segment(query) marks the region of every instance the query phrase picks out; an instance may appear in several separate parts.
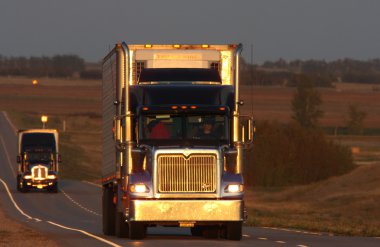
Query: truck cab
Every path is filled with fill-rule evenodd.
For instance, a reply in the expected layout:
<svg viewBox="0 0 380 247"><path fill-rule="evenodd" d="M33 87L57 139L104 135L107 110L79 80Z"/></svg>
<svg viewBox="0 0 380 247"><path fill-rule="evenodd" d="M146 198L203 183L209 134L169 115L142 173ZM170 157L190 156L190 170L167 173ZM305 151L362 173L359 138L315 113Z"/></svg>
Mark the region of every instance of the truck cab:
<svg viewBox="0 0 380 247"><path fill-rule="evenodd" d="M124 43L116 45L103 61L103 198L103 232L107 235L128 236L132 239L140 239L145 236L147 227L153 227L158 225L190 228L193 235L222 236L231 240L240 240L242 236L242 224L247 216L244 204L243 149L253 141L253 122L251 117L241 115L239 109L241 103L239 99L238 66L241 49L241 45L128 45Z"/></svg>
<svg viewBox="0 0 380 247"><path fill-rule="evenodd" d="M26 192L32 189L46 189L51 192L58 193L58 174L60 159L58 147L58 133L56 130L40 129L32 129L28 130L18 130L18 153L17 160L18 164L17 183L17 191Z"/></svg>

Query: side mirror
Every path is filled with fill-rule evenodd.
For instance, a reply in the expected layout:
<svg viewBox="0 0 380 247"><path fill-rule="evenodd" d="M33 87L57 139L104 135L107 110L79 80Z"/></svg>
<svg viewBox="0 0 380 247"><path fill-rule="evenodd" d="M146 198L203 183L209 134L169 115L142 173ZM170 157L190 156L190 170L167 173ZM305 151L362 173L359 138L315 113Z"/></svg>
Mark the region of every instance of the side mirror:
<svg viewBox="0 0 380 247"><path fill-rule="evenodd" d="M17 157L17 163L21 163L21 158L18 154Z"/></svg>
<svg viewBox="0 0 380 247"><path fill-rule="evenodd" d="M242 143L247 147L252 144L255 138L256 129L256 125L255 122L251 116L241 116L240 119L240 124L239 129Z"/></svg>
<svg viewBox="0 0 380 247"><path fill-rule="evenodd" d="M113 126L112 131L113 133L113 137L115 141L120 141L121 139L121 135L120 130L121 122L120 118L116 117L113 120Z"/></svg>

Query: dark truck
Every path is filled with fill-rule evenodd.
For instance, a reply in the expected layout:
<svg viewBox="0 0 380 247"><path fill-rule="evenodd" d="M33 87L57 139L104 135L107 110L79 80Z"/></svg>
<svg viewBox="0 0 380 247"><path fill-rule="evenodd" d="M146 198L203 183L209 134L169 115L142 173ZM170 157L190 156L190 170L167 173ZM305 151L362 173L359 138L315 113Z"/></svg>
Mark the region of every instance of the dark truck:
<svg viewBox="0 0 380 247"><path fill-rule="evenodd" d="M54 129L30 129L28 130L18 130L18 150L17 161L18 165L17 182L17 190L23 192L28 192L31 188L42 189L46 189L51 192L58 193L58 177L57 177L59 168L60 158L58 147L58 132Z"/></svg>
<svg viewBox="0 0 380 247"><path fill-rule="evenodd" d="M102 164L103 206L103 234L134 239L144 238L147 227L153 227L158 225L190 228L193 235L211 237L222 236L230 240L240 240L242 236L242 224L247 215L244 203L244 188L243 173L244 149L253 141L253 122L251 117L240 115L241 102L239 95L239 61L242 45L184 45L180 44L166 45L128 45L124 43L117 45L103 60L103 160Z"/></svg>

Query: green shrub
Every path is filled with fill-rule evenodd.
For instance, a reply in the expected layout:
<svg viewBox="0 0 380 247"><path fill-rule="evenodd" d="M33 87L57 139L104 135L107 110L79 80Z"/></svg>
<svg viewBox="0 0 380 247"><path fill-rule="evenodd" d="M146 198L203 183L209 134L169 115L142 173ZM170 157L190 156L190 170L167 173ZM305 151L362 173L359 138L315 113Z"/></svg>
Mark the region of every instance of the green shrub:
<svg viewBox="0 0 380 247"><path fill-rule="evenodd" d="M327 140L324 134L321 130L304 128L296 123L285 124L265 122L258 125L257 138L252 149L247 151L246 155L247 161L245 169L245 181L247 185L270 186L283 186L299 184L305 184L325 179L329 177L342 174L352 170L354 166L352 156L350 150L346 147L339 145Z"/></svg>

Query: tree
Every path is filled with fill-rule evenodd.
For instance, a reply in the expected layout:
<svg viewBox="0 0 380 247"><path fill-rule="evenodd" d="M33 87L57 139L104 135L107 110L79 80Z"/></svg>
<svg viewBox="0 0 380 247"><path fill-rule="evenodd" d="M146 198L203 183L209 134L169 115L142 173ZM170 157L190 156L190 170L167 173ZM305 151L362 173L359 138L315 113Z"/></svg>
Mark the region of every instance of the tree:
<svg viewBox="0 0 380 247"><path fill-rule="evenodd" d="M318 126L318 122L319 118L323 116L323 111L319 108L322 103L321 97L318 91L314 87L309 78L305 76L301 77L297 77L298 80L297 85L297 91L294 96L292 102L292 109L293 113L292 118L296 121L302 126L308 128L313 128Z"/></svg>
<svg viewBox="0 0 380 247"><path fill-rule="evenodd" d="M354 134L362 134L364 129L363 121L367 115L367 113L358 109L358 107L354 105L349 105L348 110L348 115L347 126L349 133Z"/></svg>

